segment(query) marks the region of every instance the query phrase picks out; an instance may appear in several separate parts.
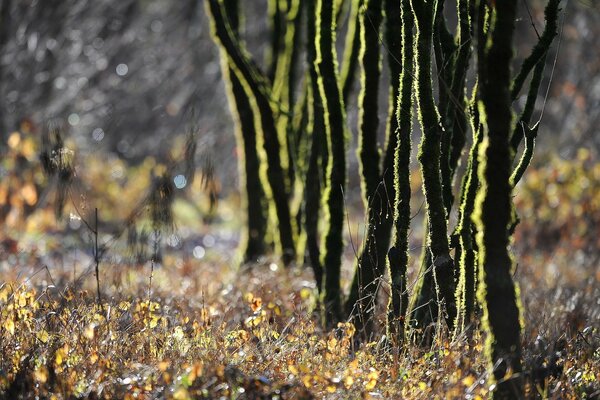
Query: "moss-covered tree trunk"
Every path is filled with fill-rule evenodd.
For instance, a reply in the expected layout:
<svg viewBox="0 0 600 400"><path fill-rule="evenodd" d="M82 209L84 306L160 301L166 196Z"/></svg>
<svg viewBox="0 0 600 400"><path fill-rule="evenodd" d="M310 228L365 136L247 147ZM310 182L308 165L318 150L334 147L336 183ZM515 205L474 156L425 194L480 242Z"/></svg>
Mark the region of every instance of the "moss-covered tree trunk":
<svg viewBox="0 0 600 400"><path fill-rule="evenodd" d="M483 326L487 334L487 346L491 381L496 384L491 396L496 399L511 399L524 397L521 361L519 303L517 291L512 278L513 261L508 249L509 241L508 229L512 216L512 188L510 183L511 159L510 137L512 125L512 115L510 89L511 80L510 67L513 52L512 46L517 4L517 0L506 0L495 4L491 16L488 41L477 45L485 46L479 72L480 90L480 111L484 129L484 139L480 151L479 179L482 184L477 195L474 219L478 230L477 239L479 251L479 297L483 310Z"/></svg>
<svg viewBox="0 0 600 400"><path fill-rule="evenodd" d="M315 12L315 18L317 22L316 37L317 57L315 63L318 74L319 93L323 102L327 137L327 149L329 154L327 168L327 178L324 196L326 225L322 260L325 270L325 289L324 298L327 326L333 326L341 319L341 297L340 282L341 262L343 247L344 196L346 181L345 141L345 118L342 98L338 84L335 45L336 28L333 17L334 5L334 0L317 0Z"/></svg>
<svg viewBox="0 0 600 400"><path fill-rule="evenodd" d="M323 268L321 263L318 236L318 229L321 204L322 183L321 174L323 158L322 154L327 151L324 118L324 112L318 84L318 74L316 68L316 41L312 40L316 35L315 3L309 0L306 4L306 11L308 18L306 18L307 50L306 54L309 73L308 103L309 119L307 126L310 146L310 152L307 171L304 198L304 225L306 233L306 247L308 254L308 259L314 273L319 294L323 289Z"/></svg>
<svg viewBox="0 0 600 400"><path fill-rule="evenodd" d="M275 70L271 92L273 101L277 106L276 121L280 143L282 144L281 153L282 168L286 171L286 185L290 198L294 192L297 156L293 126L294 96L296 72L295 62L299 51L299 43L298 26L301 19L301 0L287 0L282 2L277 0L279 4L274 17L282 20L282 25L277 32L273 31L273 35L278 34L282 37L272 41L279 44L279 49L275 52L277 59L274 65Z"/></svg>
<svg viewBox="0 0 600 400"><path fill-rule="evenodd" d="M256 131L254 124L254 116L250 101L239 79L229 64L227 55L222 52L221 57L223 76L226 83L228 96L234 119L237 145L241 148L239 163L240 177L240 189L242 193L243 207L246 213L246 219L245 230L240 247L243 263L254 261L266 251L265 237L267 224L267 212L266 199L259 173L260 163L257 150ZM238 0L226 0L224 4L234 34L238 36L239 24L239 17Z"/></svg>
<svg viewBox="0 0 600 400"><path fill-rule="evenodd" d="M456 14L458 18L456 38L449 32L443 14L443 0L438 3L434 34L434 46L438 73L439 107L443 129L440 154L440 167L444 205L447 216L451 213L455 197L453 191L455 173L466 142L466 134L468 129L465 93L466 79L471 53L471 41L472 31L470 18L473 2L469 0L461 0L456 3ZM421 260L420 278L414 299L413 318L415 326L422 331L436 321L439 313L430 249L425 248ZM455 280L459 274L459 268L454 269ZM456 255L455 259L460 261L460 250Z"/></svg>
<svg viewBox="0 0 600 400"><path fill-rule="evenodd" d="M458 222L453 236L457 238L456 257L459 261L459 277L457 289L458 313L456 333L459 333L468 326L473 317L476 286L476 269L477 257L475 249L476 245L472 237L473 227L471 219L478 182L477 170L478 166L478 147L482 140L483 134L479 120L475 96L474 103L470 112L474 143L469 156L469 160L461 189L461 204L459 210ZM511 153L514 158L521 141L525 137L524 149L510 177L510 183L513 188L523 175L531 160L539 124L530 126L532 116L540 85L548 50L557 34L558 5L561 0L552 0L547 3L545 11L546 24L544 31L530 54L521 65L521 69L512 82L510 95L511 101L515 101L528 75L532 72L532 77L529 84L525 106L519 118L512 131L511 140ZM465 13L465 6L461 6L462 0L459 4L460 29L463 30L463 15L472 16ZM517 222L513 220L509 229L509 233L513 232ZM480 32L480 39L484 40L482 22ZM469 6L473 15L474 1ZM471 24L472 31L475 24Z"/></svg>
<svg viewBox="0 0 600 400"><path fill-rule="evenodd" d="M255 121L255 125L261 134L262 144L267 157L266 176L269 183L267 195L271 197L274 205L278 226L278 244L285 264L289 264L295 257L295 244L293 224L291 217L284 171L281 160L281 147L274 116L275 112L271 103L271 92L266 79L244 50L243 46L234 35L222 8L223 0L207 0L207 8L214 37L218 41L243 85L253 105L254 113L258 117Z"/></svg>
<svg viewBox="0 0 600 400"><path fill-rule="evenodd" d="M280 61L280 53L284 50L285 46L284 40L285 36L285 12L282 8L283 2L279 0L268 0L267 5L267 24L270 32L269 45L267 49L265 57L266 73L267 77L270 82L274 82L279 61Z"/></svg>
<svg viewBox="0 0 600 400"><path fill-rule="evenodd" d="M416 76L415 92L418 106L418 114L423 134L418 156L423 178L423 189L425 194L427 214L428 234L427 242L430 249L434 280L438 303L443 305L444 316L449 329L453 328L456 311L455 299L454 268L454 263L451 257L447 232L447 215L443 200L440 160L442 133L440 117L434 101L431 74L431 54L433 42L433 31L436 7L434 2L422 0L411 0L416 24L415 68Z"/></svg>
<svg viewBox="0 0 600 400"><path fill-rule="evenodd" d="M385 253L383 259L378 259L377 242L375 237L380 218L382 219L380 202L388 200L381 197L378 188L381 183L380 178L380 153L377 141L379 122L379 93L378 89L381 72L380 41L380 26L383 18L382 5L382 0L366 0L365 5L360 13L359 24L361 46L359 56L361 83L358 102L358 148L357 152L361 177L361 191L367 220L366 235L357 262L356 271L347 303L346 308L347 313L355 316L354 322L359 332L366 328L364 334L369 336L378 284L377 278L382 275L385 262Z"/></svg>
<svg viewBox="0 0 600 400"><path fill-rule="evenodd" d="M473 309L474 301L475 274L474 269L475 250L472 241L472 227L471 216L476 190L478 186L477 173L477 162L478 147L481 141L481 134L478 121L473 121L476 105L468 109L465 91L467 72L472 51L472 45L473 27L471 19L474 8L474 2L470 0L458 0L457 5L458 24L456 41L457 51L451 85L451 95L446 114L446 128L449 132L449 140L446 161L448 165L449 180L446 185L451 192L454 177L466 140L466 133L468 129L467 114L471 115L472 144L465 173L461 184L458 222L454 232L455 242L455 260L458 260L458 267L455 271L457 282L457 290L456 294L458 323L458 331L462 331L465 325L469 323ZM447 211L449 214L454 201L454 197L449 198L445 195Z"/></svg>
<svg viewBox="0 0 600 400"><path fill-rule="evenodd" d="M388 264L390 280L391 293L388 305L387 322L387 333L393 344L398 344L404 340L405 328L405 317L408 304L408 294L406 273L409 259L409 249L408 234L410 226L410 200L411 196L410 177L410 165L412 122L412 92L413 70L413 37L414 19L410 7L410 0L402 0L400 5L398 0L386 0L386 17L388 21L388 34L393 34L396 19L401 19L401 61L397 100L389 99L396 104L395 115L396 123L389 122L391 132L392 128L396 137L394 149L393 174L394 180L393 234L392 245L388 253ZM390 71L396 71L391 64L398 61L390 58ZM388 38L389 47L392 39Z"/></svg>
<svg viewBox="0 0 600 400"><path fill-rule="evenodd" d="M342 96L345 107L349 102L350 95L354 86L356 69L358 64L359 53L361 45L360 37L359 20L360 10L362 7L364 0L350 0L350 10L348 20L348 25L345 40L345 45L341 68L340 79L342 91Z"/></svg>
<svg viewBox="0 0 600 400"><path fill-rule="evenodd" d="M477 109L476 97L474 96L471 106L471 126L473 137L466 170L461 186L461 197L457 225L453 236L458 240L455 257L459 262L459 273L456 296L457 302L457 313L456 334L461 334L471 321L474 312L476 284L476 259L477 255L473 238L473 227L471 219L475 202L475 198L479 184L478 171L479 159L478 161L479 148L483 138L483 129L479 121Z"/></svg>
<svg viewBox="0 0 600 400"><path fill-rule="evenodd" d="M242 192L242 201L246 216L245 232L241 241L240 250L242 254L242 263L251 262L264 255L266 250L265 237L267 226L267 212L266 199L259 173L260 163L258 155L256 139L256 130L254 126L254 116L250 102L242 84L233 70L229 65L227 55L221 53L221 68L226 85L229 104L233 112L237 144L241 148L239 161L240 181L240 188ZM238 0L225 0L225 8L234 34L238 36L239 24L239 9Z"/></svg>

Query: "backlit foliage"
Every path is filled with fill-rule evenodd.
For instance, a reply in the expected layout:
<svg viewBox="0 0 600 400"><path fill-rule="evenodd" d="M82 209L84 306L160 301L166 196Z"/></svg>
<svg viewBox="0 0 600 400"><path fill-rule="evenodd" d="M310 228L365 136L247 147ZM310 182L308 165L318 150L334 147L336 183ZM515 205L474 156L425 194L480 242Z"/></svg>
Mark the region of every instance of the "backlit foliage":
<svg viewBox="0 0 600 400"><path fill-rule="evenodd" d="M111 300L98 307L93 292L71 288L67 277L53 276L61 284L56 286L44 283L51 276L38 276L27 282L10 280L0 286L0 328L3 338L0 349L0 394L25 393L29 396L64 398L71 396L108 398L161 397L176 399L225 397L230 398L373 398L487 398L485 365L481 361L482 337L475 335L472 343L440 341L427 351L411 350L401 354L386 350L384 344L374 342L355 348L353 325L341 323L330 332L323 332L311 316L314 290L306 279L308 274L298 274L290 279L286 270L273 264L250 271L243 282L222 276L226 282L207 285L207 278L223 271L220 265L195 264L190 275L184 277L185 269L166 264L165 269L157 272L156 281L163 281L149 302L145 296L145 280L140 276L128 290L117 292L112 287ZM561 398L577 398L598 389L599 341L597 327L589 326L590 309L598 292L579 295L583 325L555 338L542 321L527 336L536 352L526 356L527 373L538 378L528 388L530 395L543 390ZM565 310L557 318L575 318ZM191 283L175 286L177 280Z"/></svg>

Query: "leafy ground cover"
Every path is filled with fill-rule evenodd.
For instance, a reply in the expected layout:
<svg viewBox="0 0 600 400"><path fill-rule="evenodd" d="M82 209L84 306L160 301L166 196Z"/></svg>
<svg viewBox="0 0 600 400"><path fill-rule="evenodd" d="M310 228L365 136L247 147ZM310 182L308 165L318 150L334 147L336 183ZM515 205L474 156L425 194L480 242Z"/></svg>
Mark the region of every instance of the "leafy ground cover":
<svg viewBox="0 0 600 400"><path fill-rule="evenodd" d="M438 337L430 349L411 346L401 350L388 348L384 340L358 344L354 327L346 322L328 333L318 323L314 284L310 270L299 267L285 268L276 260L267 259L238 271L233 265L239 225L234 218L238 204L234 196L221 201L212 225L202 222L210 217L210 199L196 177L185 196L182 191L174 206L176 229L165 233L159 263L148 262L148 253L157 256L150 233L134 249L119 228L139 203L141 211L134 221L138 238L144 230L144 195L160 162L150 159L134 168L112 160L87 158L66 198L63 218L57 221L54 198L59 187L46 180L37 161L37 146L23 131L9 137L9 150L2 160L3 178L0 182L0 209L3 223L0 250L0 398L229 398L244 399L267 398L391 398L487 398L482 336L475 332L472 338ZM523 308L524 365L528 397L563 399L593 398L600 395L600 231L600 164L593 161L589 153L582 149L574 160L566 161L551 156L541 161L514 193L521 221L515 233L514 247ZM91 220L89 211L98 207L101 213L99 242L107 245L100 261L101 302L97 300ZM349 246L345 267L350 270L353 254ZM382 283L381 299L384 303L387 289ZM417 260L420 249L415 246L413 260Z"/></svg>

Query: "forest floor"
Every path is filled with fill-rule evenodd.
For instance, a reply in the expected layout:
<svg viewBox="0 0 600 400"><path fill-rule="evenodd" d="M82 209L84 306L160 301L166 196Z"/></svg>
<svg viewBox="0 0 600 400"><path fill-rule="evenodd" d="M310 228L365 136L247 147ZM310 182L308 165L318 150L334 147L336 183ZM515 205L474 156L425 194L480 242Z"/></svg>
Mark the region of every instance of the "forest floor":
<svg viewBox="0 0 600 400"><path fill-rule="evenodd" d="M239 238L239 201L233 196L220 202L211 223L207 223L207 199L201 187L191 182L191 194L176 200L174 211L175 229L164 234L159 263L147 262L147 253L158 254L149 236L139 226L126 236L116 221L128 220L124 199L136 204L149 179L143 179L155 165L152 159L133 170L113 160L109 172L98 161L88 160L85 171L78 171L80 185L70 190L63 217L57 223L49 189L41 189L39 173L23 144L17 145L26 160L8 157L2 160L5 176L0 186L0 201L4 221L0 238L0 398L173 398L223 398L246 399L267 398L396 399L480 399L488 396L484 340L476 326L472 338L439 336L428 349L412 345L403 350L389 349L378 335L373 342L358 343L353 324L343 323L331 331L324 330L316 316L316 290L310 269L298 267L285 268L275 259L265 259L252 266L236 269L235 249ZM526 173L526 181L515 190L515 202L521 219L513 245L517 267L515 271L522 303L524 370L529 398L575 399L600 397L600 166L583 150L576 159L567 162L551 156ZM349 218L344 283L349 283L360 224ZM99 303L93 255L97 229L101 252L98 269L101 298ZM411 235L413 270L420 251L419 231ZM99 208L99 230L89 216L94 208ZM385 305L386 285L382 282L380 301ZM378 325L384 319L383 308L378 307ZM420 181L412 179L417 192Z"/></svg>

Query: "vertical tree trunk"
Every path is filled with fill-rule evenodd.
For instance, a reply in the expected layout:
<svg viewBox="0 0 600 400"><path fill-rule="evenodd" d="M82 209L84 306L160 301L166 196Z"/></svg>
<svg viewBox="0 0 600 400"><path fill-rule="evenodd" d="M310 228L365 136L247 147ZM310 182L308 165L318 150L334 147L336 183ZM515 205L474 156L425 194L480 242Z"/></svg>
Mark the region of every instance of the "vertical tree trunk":
<svg viewBox="0 0 600 400"><path fill-rule="evenodd" d="M396 18L401 18L401 61L397 100L390 99L397 105L395 111L396 124L390 123L390 132L393 128L396 137L394 149L393 175L394 179L393 242L388 254L388 264L390 279L391 294L388 306L387 325L387 333L393 344L398 344L404 340L405 318L408 302L406 271L408 266L409 252L408 233L410 225L410 200L411 196L410 177L411 136L412 132L412 91L413 69L413 34L414 22L413 15L410 9L410 0L402 0L400 5L398 0L386 0L386 16L388 20L388 32L392 34ZM398 61L390 58L390 69L393 73L395 69L392 65ZM388 47L391 40L391 37L388 41Z"/></svg>
<svg viewBox="0 0 600 400"><path fill-rule="evenodd" d="M471 33L470 13L473 3L468 0L459 0L456 5L458 23L456 39L454 39L448 30L443 15L443 1L438 3L434 35L434 46L438 72L439 106L443 128L440 155L440 162L443 198L446 214L450 215L454 202L454 195L452 190L454 183L455 172L465 144L467 126L465 92L465 84L471 51ZM427 253L423 254L420 274L421 278L418 287L417 295L415 299L415 320L417 328L424 329L436 320L439 310L437 306L435 284L434 280L430 250L424 249ZM454 269L455 278L458 278L458 268ZM459 252L455 258L459 260Z"/></svg>
<svg viewBox="0 0 600 400"><path fill-rule="evenodd" d="M306 234L306 245L309 257L309 261L312 267L319 293L323 291L323 269L320 258L320 253L318 241L318 229L322 183L321 176L323 153L327 151L323 104L321 100L318 83L318 74L316 68L316 41L312 40L316 35L315 3L309 0L306 4L307 20L307 61L309 72L308 104L310 119L308 123L308 132L310 139L310 153L306 177L304 223Z"/></svg>
<svg viewBox="0 0 600 400"><path fill-rule="evenodd" d="M222 51L221 56L223 76L226 83L229 102L234 118L237 145L241 148L239 161L240 181L240 189L242 193L243 207L246 213L246 230L242 238L240 247L243 263L254 261L266 251L265 237L267 222L267 209L265 195L259 173L260 163L257 150L255 123L250 101L233 69L229 65L227 55ZM237 36L239 29L238 0L225 0L225 9L233 31Z"/></svg>
<svg viewBox="0 0 600 400"><path fill-rule="evenodd" d="M283 21L278 33L281 37L277 41L279 48L276 53L277 59L274 65L275 69L271 93L273 102L277 105L276 122L280 143L282 144L281 153L282 168L286 171L286 185L290 198L293 194L295 178L297 157L293 133L293 120L294 102L293 93L295 89L295 62L299 48L297 30L301 15L300 8L301 0L288 0L278 6L276 16Z"/></svg>
<svg viewBox="0 0 600 400"><path fill-rule="evenodd" d="M382 7L382 0L366 0L365 7L360 11L359 25L361 46L359 56L361 76L361 86L358 103L358 117L359 121L358 132L358 147L357 152L361 177L361 188L363 203L367 217L367 231L359 256L349 298L346 307L346 313L356 315L354 322L358 331L368 336L371 331L372 319L379 278L382 274L385 263L385 257L378 259L377 242L375 237L381 216L381 204L376 204L389 200L378 195L378 186L384 184L380 180L380 157L377 139L377 132L379 125L379 92L378 88L381 72L380 47L379 43L380 27L383 18Z"/></svg>
<svg viewBox="0 0 600 400"><path fill-rule="evenodd" d="M473 141L469 155L467 167L461 186L461 200L459 208L458 221L454 235L458 237L458 244L456 251L455 258L459 260L459 275L456 294L457 304L457 320L455 334L461 334L470 322L474 311L476 283L476 253L473 238L473 227L471 219L474 207L476 193L479 185L478 171L479 159L478 161L479 148L483 138L483 128L480 124L477 109L477 99L474 94L471 110L471 127L473 134Z"/></svg>
<svg viewBox="0 0 600 400"><path fill-rule="evenodd" d="M430 248L434 279L438 300L443 306L446 322L449 328L453 329L456 310L455 300L454 265L450 252L447 231L447 217L443 199L440 163L440 150L442 136L440 118L434 101L431 77L431 56L433 29L435 17L435 3L422 0L412 0L412 5L415 17L417 34L416 39L416 80L415 90L418 106L418 114L423 134L418 156L423 178L423 187L426 201L428 228L428 244Z"/></svg>
<svg viewBox="0 0 600 400"><path fill-rule="evenodd" d="M517 4L516 0L497 1L492 11L487 43L478 43L484 47L479 73L482 120L484 124L484 139L480 151L479 179L482 184L477 195L474 219L478 230L477 239L479 250L479 296L483 310L483 326L487 333L490 374L491 379L496 385L492 395L496 399L520 398L524 396L521 363L519 301L515 285L512 279L513 261L508 251L509 237L508 229L512 215L511 187L510 183L511 159L510 139L512 119L510 88L510 65L512 57L512 46Z"/></svg>
<svg viewBox="0 0 600 400"><path fill-rule="evenodd" d="M327 224L324 243L323 263L325 270L325 292L324 297L327 322L328 326L335 326L341 317L341 296L340 283L341 261L343 248L344 194L346 182L345 139L345 119L342 99L338 84L335 48L335 24L333 18L334 0L317 0L315 15L317 23L316 39L317 47L317 58L315 63L318 74L319 92L324 105L325 124L327 135L328 158L326 187L324 195L325 213Z"/></svg>
<svg viewBox="0 0 600 400"><path fill-rule="evenodd" d="M350 9L347 32L345 39L345 46L342 63L342 67L340 80L342 89L343 100L345 108L349 102L349 97L353 87L355 79L355 75L360 47L360 30L357 29L359 22L359 12L362 6L364 0L350 0Z"/></svg>
<svg viewBox="0 0 600 400"><path fill-rule="evenodd" d="M268 0L267 7L267 15L268 27L270 31L270 45L266 52L265 62L268 80L273 83L275 79L276 72L280 58L279 56L284 47L284 40L285 30L284 17L285 13L281 8L281 0Z"/></svg>
<svg viewBox="0 0 600 400"><path fill-rule="evenodd" d="M255 125L262 135L262 142L267 158L266 173L270 191L266 194L272 196L278 224L279 241L278 243L284 263L288 264L295 259L295 244L293 224L291 218L284 172L281 162L280 148L281 148L275 123L274 112L270 99L271 94L265 78L244 51L242 46L232 34L231 29L222 9L222 0L207 0L208 8L208 13L211 17L211 24L214 35L227 55L251 100L259 118L255 121Z"/></svg>

